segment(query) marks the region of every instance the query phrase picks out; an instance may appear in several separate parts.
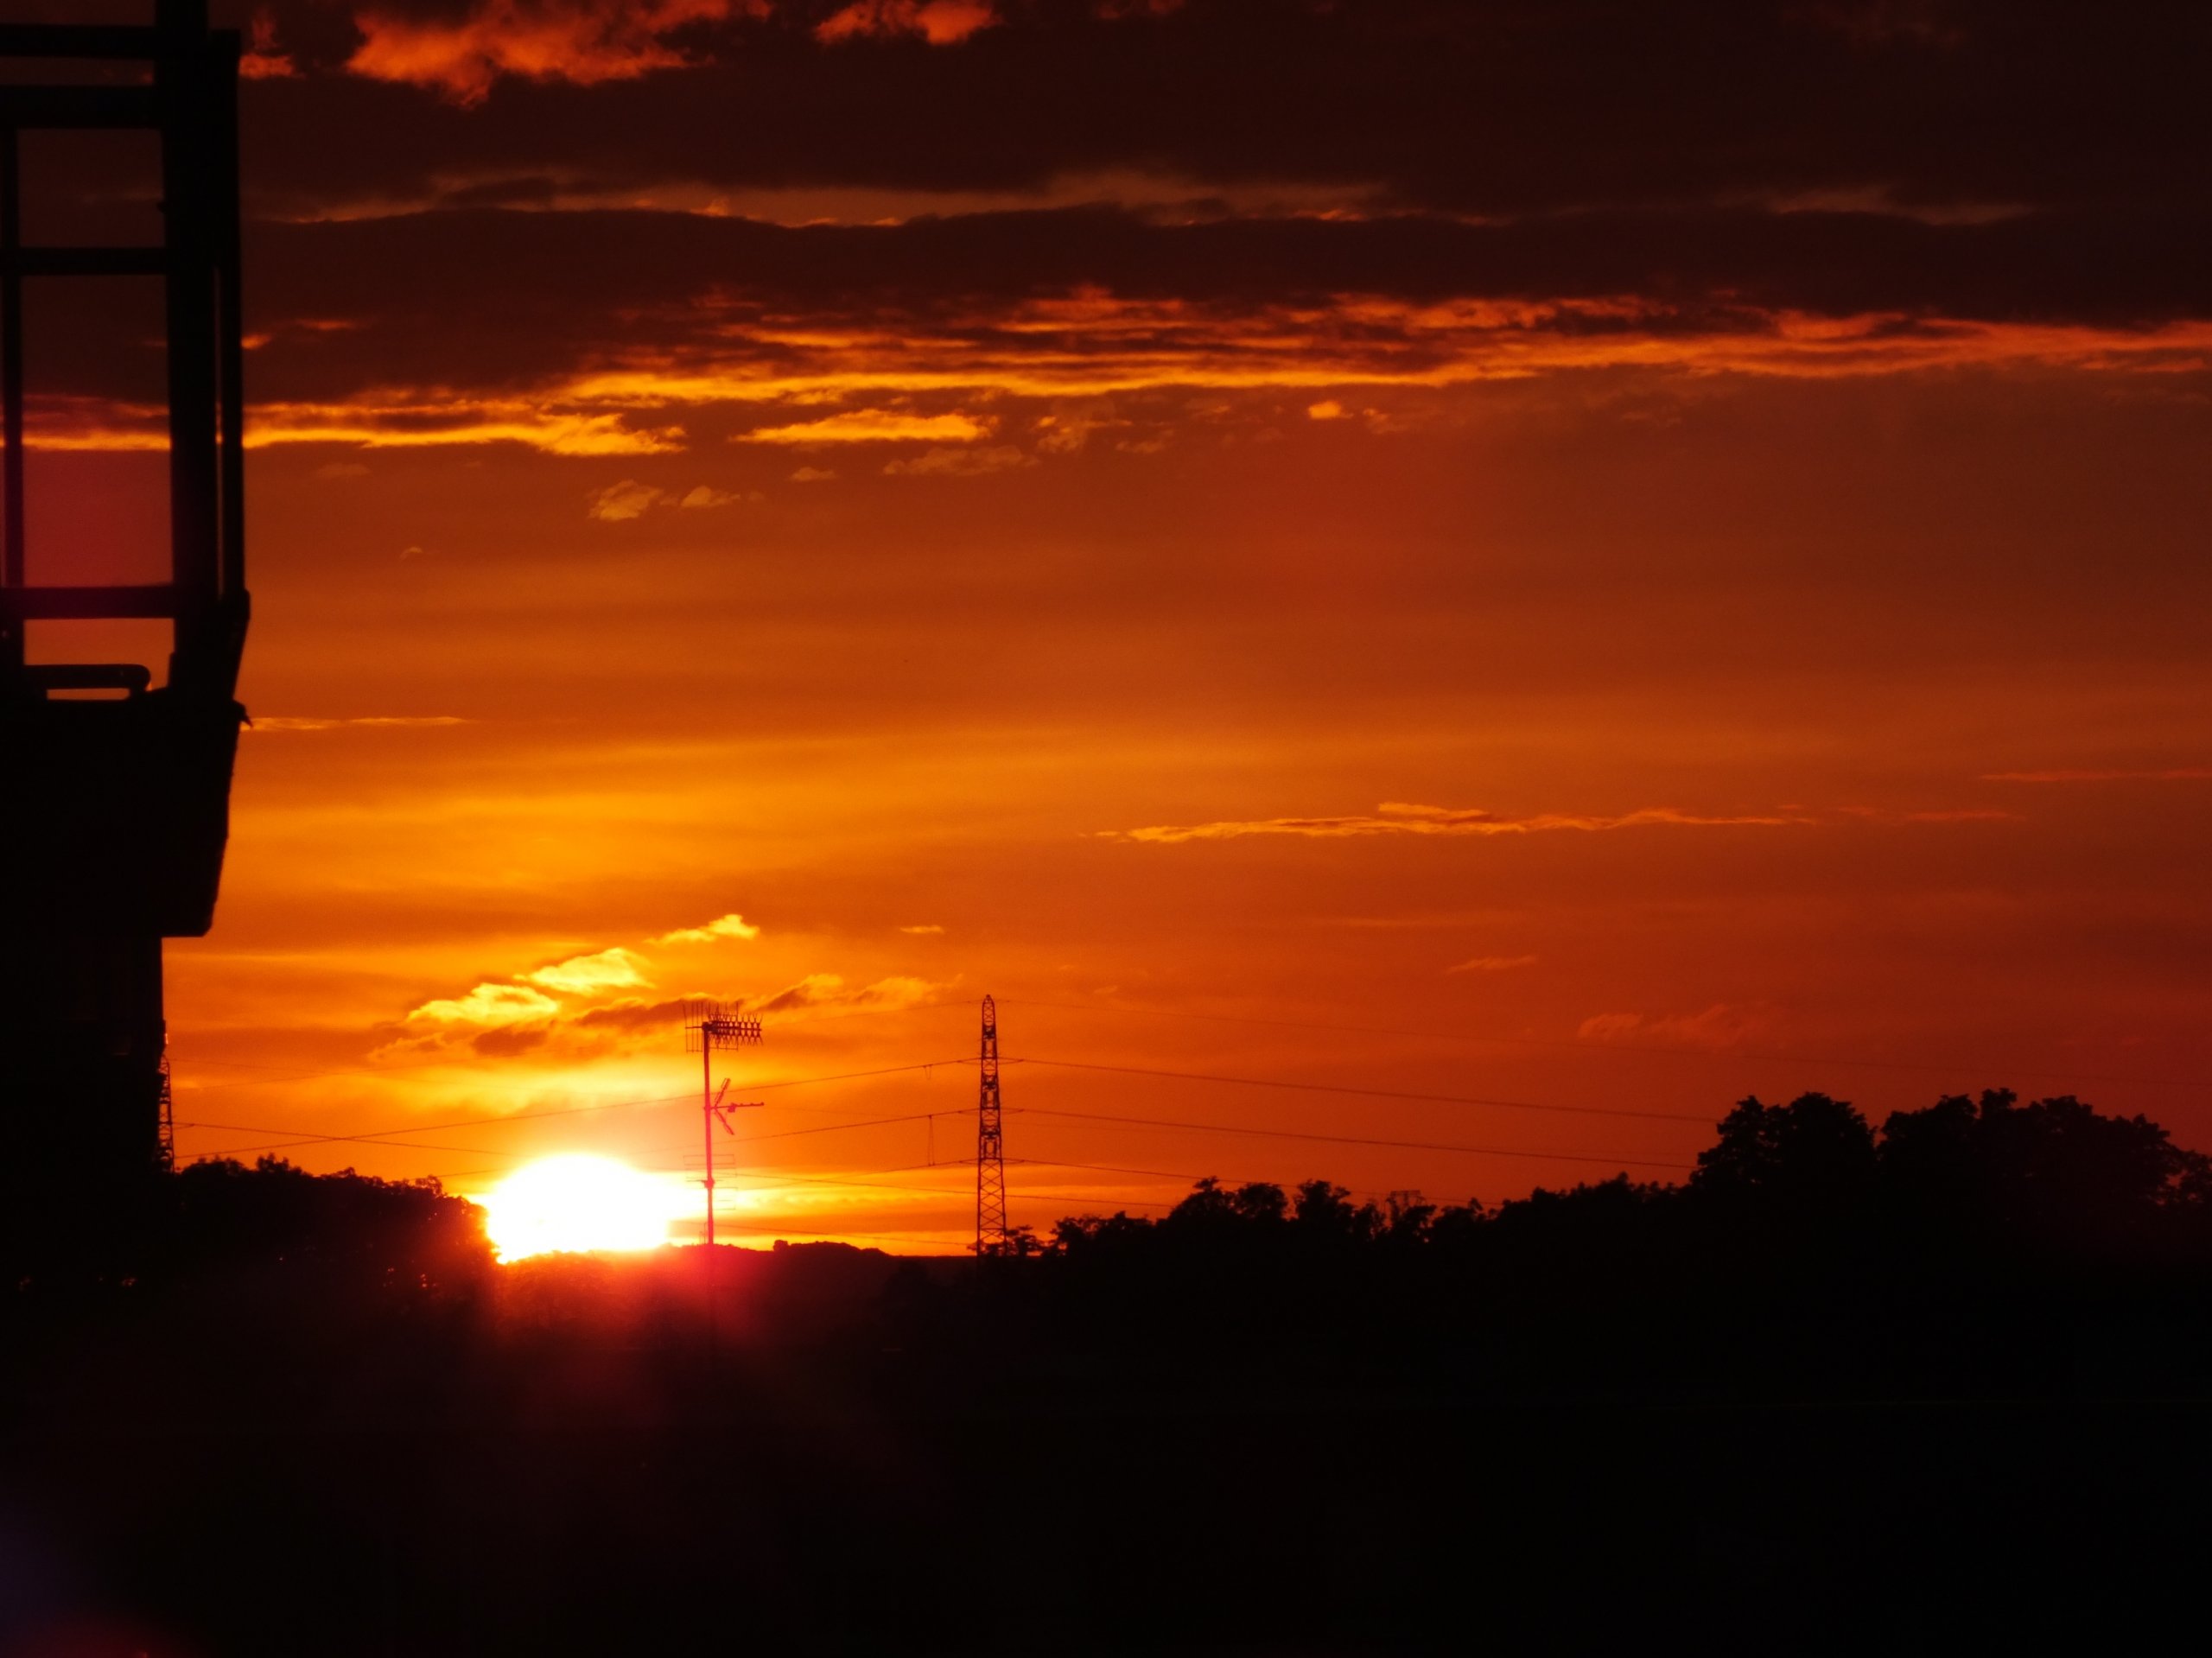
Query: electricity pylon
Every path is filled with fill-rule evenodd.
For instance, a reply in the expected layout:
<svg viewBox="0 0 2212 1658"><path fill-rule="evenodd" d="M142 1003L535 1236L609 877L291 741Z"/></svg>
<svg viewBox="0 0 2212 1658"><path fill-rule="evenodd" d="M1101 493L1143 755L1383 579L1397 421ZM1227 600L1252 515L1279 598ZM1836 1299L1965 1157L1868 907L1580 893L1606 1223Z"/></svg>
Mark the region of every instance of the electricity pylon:
<svg viewBox="0 0 2212 1658"><path fill-rule="evenodd" d="M995 999L987 994L982 1003L976 1235L975 1250L979 1258L1008 1254L1007 1202L1003 1155L997 1029Z"/></svg>

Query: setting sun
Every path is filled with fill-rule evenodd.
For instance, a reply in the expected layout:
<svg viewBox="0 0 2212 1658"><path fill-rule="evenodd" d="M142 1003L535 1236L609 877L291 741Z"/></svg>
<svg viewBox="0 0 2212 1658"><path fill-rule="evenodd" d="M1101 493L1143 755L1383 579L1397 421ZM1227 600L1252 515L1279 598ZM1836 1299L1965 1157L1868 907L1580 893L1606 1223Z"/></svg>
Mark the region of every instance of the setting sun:
<svg viewBox="0 0 2212 1658"><path fill-rule="evenodd" d="M481 1200L487 1213L486 1229L500 1261L511 1261L544 1253L654 1249L665 1242L672 1209L671 1194L649 1176L609 1158L584 1154L568 1154L539 1159L514 1172Z"/></svg>

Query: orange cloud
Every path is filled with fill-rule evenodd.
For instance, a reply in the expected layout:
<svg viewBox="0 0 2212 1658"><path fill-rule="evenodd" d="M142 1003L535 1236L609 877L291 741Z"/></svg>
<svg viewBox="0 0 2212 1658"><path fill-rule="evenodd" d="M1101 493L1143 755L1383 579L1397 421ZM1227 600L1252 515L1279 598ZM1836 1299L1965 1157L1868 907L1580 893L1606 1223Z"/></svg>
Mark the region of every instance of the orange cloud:
<svg viewBox="0 0 2212 1658"><path fill-rule="evenodd" d="M247 29L246 49L238 60L238 73L244 79L293 78L299 73L291 57L280 50L276 43L274 16L265 9L254 13Z"/></svg>
<svg viewBox="0 0 2212 1658"><path fill-rule="evenodd" d="M880 39L918 36L934 45L952 45L1000 21L994 6L986 0L855 0L816 27L816 37L827 44L866 38Z"/></svg>
<svg viewBox="0 0 2212 1658"><path fill-rule="evenodd" d="M1673 1046L1717 1051L1732 1048L1764 1030L1771 1021L1756 1013L1717 1003L1694 1015L1654 1016L1624 1013L1595 1015L1582 1021L1576 1034L1580 1040L1601 1044L1626 1043Z"/></svg>
<svg viewBox="0 0 2212 1658"><path fill-rule="evenodd" d="M501 75L582 84L632 79L687 61L664 37L688 25L722 21L737 12L757 13L753 0L482 0L459 22L418 20L371 9L356 15L362 41L346 67L362 77L423 86L463 105L480 103Z"/></svg>
<svg viewBox="0 0 2212 1658"><path fill-rule="evenodd" d="M758 937L761 930L758 925L748 924L741 914L732 912L698 927L677 930L659 936L652 942L661 944L709 943L724 937L749 940Z"/></svg>
<svg viewBox="0 0 2212 1658"><path fill-rule="evenodd" d="M1982 780L2032 784L2063 784L2118 781L2192 781L2212 780L2212 766L2188 766L2154 770L2056 770L1987 773Z"/></svg>
<svg viewBox="0 0 2212 1658"><path fill-rule="evenodd" d="M524 981L556 992L572 994L593 994L616 988L650 987L652 981L643 973L639 956L618 945L590 955L576 956L518 975Z"/></svg>
<svg viewBox="0 0 2212 1658"><path fill-rule="evenodd" d="M379 448L513 443L550 454L573 456L635 455L677 452L683 448L682 431L673 428L641 429L628 424L623 414L548 410L542 400L481 401L457 399L431 392L417 402L351 402L334 403L270 403L257 406L246 436L249 449L292 443L339 443ZM79 444L50 446L102 448L139 446L105 441L106 435L92 430Z"/></svg>
<svg viewBox="0 0 2212 1658"><path fill-rule="evenodd" d="M939 475L973 476L1025 468L1039 464L1035 458L1010 445L978 449L931 448L920 456L888 462L882 469L888 475Z"/></svg>
<svg viewBox="0 0 2212 1658"><path fill-rule="evenodd" d="M251 718L245 729L257 733L300 733L365 727L423 727L456 726L469 722L459 716L367 716L344 718L263 715Z"/></svg>
<svg viewBox="0 0 2212 1658"><path fill-rule="evenodd" d="M663 490L627 479L593 492L588 497L587 517L600 522L625 522L640 518L653 506L662 504L666 495Z"/></svg>
<svg viewBox="0 0 2212 1658"><path fill-rule="evenodd" d="M968 416L957 413L936 416L920 416L880 410L862 409L830 416L817 421L755 429L741 435L734 441L798 445L872 441L915 441L956 442L970 441L986 435L989 429Z"/></svg>
<svg viewBox="0 0 2212 1658"><path fill-rule="evenodd" d="M1342 839L1389 835L1503 835L1566 830L1595 832L1646 826L1801 826L1815 821L1800 815L1699 816L1669 808L1651 808L1610 816L1543 814L1521 818L1504 818L1480 810L1456 810L1402 803L1383 803L1375 815L1231 821L1180 826L1155 826L1112 833L1112 838L1159 845L1261 836Z"/></svg>
<svg viewBox="0 0 2212 1658"><path fill-rule="evenodd" d="M781 1013L826 1007L897 1009L922 1004L949 987L905 975L885 978L856 990L845 990L842 975L833 973L811 974L780 992L747 1001L747 1012Z"/></svg>
<svg viewBox="0 0 2212 1658"><path fill-rule="evenodd" d="M426 1001L406 1014L401 1023L412 1032L433 1032L458 1026L489 1029L548 1019L558 1011L558 1002L538 991L522 985L480 983L462 997Z"/></svg>
<svg viewBox="0 0 2212 1658"><path fill-rule="evenodd" d="M385 385L331 401L267 401L253 410L248 445L319 442L383 448L511 444L568 456L649 455L683 451L688 435L672 417L689 409L851 400L861 404L817 419L760 427L731 441L802 447L874 441L966 445L992 435L992 423L966 413L920 414L875 404L894 399L1020 397L1053 401L1061 410L1039 428L1040 450L1073 450L1100 424L1065 413L1070 400L1160 391L1278 394L1311 408L1348 405L1318 393L1368 388L1437 391L1584 370L1642 370L1682 375L1836 380L1957 369L2026 366L2166 376L2212 367L2212 322L2121 330L2079 325L1948 322L1907 327L1896 316L1829 319L1765 313L1700 332L1673 332L1632 302L1456 302L1425 305L1368 296L1225 314L1215 307L1084 293L935 321L925 329L812 326L700 302L695 340L630 353L599 365L555 366L528 394L474 395L449 385ZM162 450L168 445L156 410L94 397L35 399L29 447L39 450ZM1014 462L1000 454L989 467L940 461L921 470L1004 470Z"/></svg>
<svg viewBox="0 0 2212 1658"><path fill-rule="evenodd" d="M681 492L626 479L586 495L586 516L597 522L617 523L635 520L657 509L702 510L728 506L751 499L757 503L762 497L718 489L702 484Z"/></svg>

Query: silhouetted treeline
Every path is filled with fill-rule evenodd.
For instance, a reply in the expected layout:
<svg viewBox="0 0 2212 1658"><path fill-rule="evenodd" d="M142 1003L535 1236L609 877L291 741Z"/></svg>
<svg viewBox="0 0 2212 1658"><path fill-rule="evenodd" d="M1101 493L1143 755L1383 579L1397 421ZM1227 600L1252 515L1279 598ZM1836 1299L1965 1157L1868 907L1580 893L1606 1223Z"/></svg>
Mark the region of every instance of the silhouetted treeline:
<svg viewBox="0 0 2212 1658"><path fill-rule="evenodd" d="M2196 1569L2196 1534L2173 1504L2212 1476L2212 1180L2153 1123L1996 1093L1894 1115L1880 1129L1825 1096L1738 1105L1682 1185L1606 1181L1487 1207L1353 1196L1335 1185L1199 1186L1160 1219L1071 1218L1014 1259L903 1261L839 1244L537 1259L494 1269L477 1210L435 1185L214 1162L167 1177L102 1238L128 1261L51 1250L0 1296L0 1653L665 1653L729 1637L801 1651L1224 1649L1309 1652L1594 1647L1682 1629L1717 1649L1814 1651L1986 1644L1999 1628L2050 1635L2069 1617L2106 1649L2166 1582Z"/></svg>
<svg viewBox="0 0 2212 1658"><path fill-rule="evenodd" d="M1956 1388L2041 1391L2212 1384L2212 1162L2144 1118L2105 1117L2071 1096L2022 1102L1995 1089L1891 1115L1878 1131L1849 1104L1815 1093L1782 1105L1742 1101L1683 1185L1635 1183L1624 1176L1486 1207L1432 1204L1412 1191L1362 1203L1328 1181L1228 1187L1209 1180L1157 1221L1118 1214L1061 1221L1020 1301L1052 1339L1154 1365L1324 1356L1349 1371L1438 1368L1461 1382L1525 1388L1916 1391Z"/></svg>
<svg viewBox="0 0 2212 1658"><path fill-rule="evenodd" d="M1624 1176L1563 1191L1543 1190L1496 1208L1432 1204L1413 1191L1355 1204L1345 1189L1316 1179L1287 1191L1267 1183L1227 1187L1208 1178L1161 1220L1088 1217L1061 1221L1045 1251L1089 1261L1153 1252L1193 1257L1222 1251L1273 1252L1312 1263L1362 1252L1388 1260L1416 1252L1465 1252L1541 1238L1576 1255L1629 1229L1695 1230L1711 1242L1770 1250L1912 1248L1984 1259L2153 1263L2202 1259L2212 1239L2212 1158L2173 1146L2167 1131L2145 1118L2105 1117L2070 1096L2020 1104L2012 1091L1990 1090L1891 1115L1878 1132L1852 1105L1815 1092L1780 1106L1747 1097L1728 1115L1686 1185L1637 1184Z"/></svg>
<svg viewBox="0 0 2212 1658"><path fill-rule="evenodd" d="M2105 1116L2069 1096L2029 1102L1998 1089L1891 1115L1878 1129L1851 1105L1821 1094L1736 1105L1683 1184L1600 1181L1497 1204L1433 1203L1410 1191L1366 1201L1319 1178L1290 1188L1204 1181L1164 1217L1082 1216L1019 1239L1019 1259L900 1264L874 1252L810 1246L722 1252L704 1277L691 1249L646 1258L550 1258L495 1272L479 1210L430 1181L309 1175L279 1159L202 1162L159 1181L127 1228L133 1259L93 1280L40 1263L16 1273L16 1326L38 1309L142 1307L255 1324L270 1337L405 1318L472 1336L683 1349L708 1339L804 1341L906 1356L918 1375L988 1347L1013 1363L1071 1353L1154 1375L1290 1360L1326 1371L1402 1371L1503 1388L2060 1388L2212 1381L2202 1312L2212 1308L2212 1160L2144 1118Z"/></svg>

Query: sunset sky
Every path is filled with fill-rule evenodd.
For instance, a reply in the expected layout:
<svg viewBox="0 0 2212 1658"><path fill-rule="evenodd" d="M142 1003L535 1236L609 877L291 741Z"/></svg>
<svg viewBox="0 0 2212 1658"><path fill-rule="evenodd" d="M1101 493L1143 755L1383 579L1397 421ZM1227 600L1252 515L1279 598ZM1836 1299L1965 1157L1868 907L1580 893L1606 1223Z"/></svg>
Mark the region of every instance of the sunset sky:
<svg viewBox="0 0 2212 1658"><path fill-rule="evenodd" d="M674 1000L710 994L760 1012L768 1039L741 1061L724 1233L956 1248L969 1233L977 1001L1000 998L1016 1220L1171 1201L1201 1173L1496 1200L1615 1172L1677 1179L1732 1101L1822 1089L1880 1115L1982 1085L2080 1096L2212 1148L2211 277L2206 8L1986 0L300 0L223 7L254 33L244 99L252 633L230 855L215 931L168 951L181 1152L252 1151L481 1191L532 1156L595 1151L683 1180L701 1128ZM105 580L126 570L151 508L145 323L74 331L32 310L33 476L75 486L51 520ZM130 234L126 153L54 142L54 240ZM7 16L140 18L133 0L77 0Z"/></svg>

